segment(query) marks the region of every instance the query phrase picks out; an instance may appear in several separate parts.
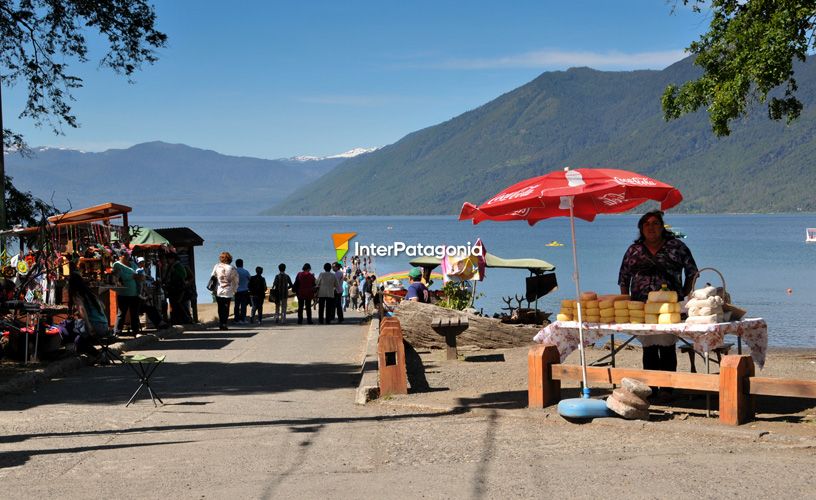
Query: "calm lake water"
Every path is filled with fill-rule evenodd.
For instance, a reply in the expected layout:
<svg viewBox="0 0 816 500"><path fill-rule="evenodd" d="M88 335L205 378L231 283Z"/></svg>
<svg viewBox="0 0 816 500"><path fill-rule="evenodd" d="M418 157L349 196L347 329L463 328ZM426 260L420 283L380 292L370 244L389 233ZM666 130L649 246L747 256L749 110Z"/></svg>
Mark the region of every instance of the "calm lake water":
<svg viewBox="0 0 816 500"><path fill-rule="evenodd" d="M396 241L429 245L463 245L481 238L488 252L506 258L540 258L555 265L560 288L539 301L539 308L556 312L562 299L574 297L573 269L568 218L547 219L530 228L526 223L502 223L486 222L477 226L448 217L132 217L130 222L153 228L190 227L206 241L195 250L197 280L201 303L211 301L205 285L219 252L227 250L236 258L242 258L251 273L258 264L263 267L268 280L277 272L277 264L284 262L293 276L308 261L315 270L335 258L331 233L357 232L352 243L386 245ZM699 267L714 267L723 274L733 302L748 311L748 316L765 318L769 326L769 344L775 346L816 347L816 331L813 327L816 281L814 275L816 244L805 244L805 227L816 227L816 215L666 215L666 222L687 235L685 242L690 248ZM594 222L576 221L576 237L582 289L605 293L618 293L617 275L623 253L637 235L637 215L598 216ZM475 305L491 315L504 305L500 297L524 293L527 270L488 269L484 281L478 284L478 291L485 294ZM374 266L378 275L408 269L408 257L375 257ZM706 271L698 282L707 281L718 286L722 283L716 273ZM563 247L544 247L552 239L565 243Z"/></svg>

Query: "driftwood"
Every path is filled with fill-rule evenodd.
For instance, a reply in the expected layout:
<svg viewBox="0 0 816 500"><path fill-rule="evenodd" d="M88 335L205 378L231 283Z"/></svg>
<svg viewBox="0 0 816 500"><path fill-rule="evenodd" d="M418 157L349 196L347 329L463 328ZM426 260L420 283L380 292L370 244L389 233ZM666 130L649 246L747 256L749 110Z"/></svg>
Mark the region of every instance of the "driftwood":
<svg viewBox="0 0 816 500"><path fill-rule="evenodd" d="M518 347L533 344L532 338L538 330L534 327L503 324L501 320L468 314L461 311L455 311L430 304L411 301L404 301L396 308L396 316L400 322L404 339L416 348L436 348L443 349L447 347L445 337L432 330L432 320L440 318L451 318L455 321L460 317L466 317L470 327L455 338L459 348L466 347L488 349Z"/></svg>

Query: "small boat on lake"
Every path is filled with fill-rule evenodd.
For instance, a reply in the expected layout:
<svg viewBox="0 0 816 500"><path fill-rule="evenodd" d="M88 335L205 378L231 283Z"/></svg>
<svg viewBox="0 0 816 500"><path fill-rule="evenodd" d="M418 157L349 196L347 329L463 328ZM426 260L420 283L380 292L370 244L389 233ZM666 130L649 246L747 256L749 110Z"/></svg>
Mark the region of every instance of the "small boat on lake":
<svg viewBox="0 0 816 500"><path fill-rule="evenodd" d="M564 244L554 240L549 243L545 244L545 246L550 247L559 247L564 246Z"/></svg>
<svg viewBox="0 0 816 500"><path fill-rule="evenodd" d="M688 236L687 235L678 229L674 228L670 225L666 224L663 226L670 232L674 234L676 238L683 239L684 239Z"/></svg>
<svg viewBox="0 0 816 500"><path fill-rule="evenodd" d="M806 237L805 242L807 242L811 243L816 242L816 228L807 228L806 231Z"/></svg>

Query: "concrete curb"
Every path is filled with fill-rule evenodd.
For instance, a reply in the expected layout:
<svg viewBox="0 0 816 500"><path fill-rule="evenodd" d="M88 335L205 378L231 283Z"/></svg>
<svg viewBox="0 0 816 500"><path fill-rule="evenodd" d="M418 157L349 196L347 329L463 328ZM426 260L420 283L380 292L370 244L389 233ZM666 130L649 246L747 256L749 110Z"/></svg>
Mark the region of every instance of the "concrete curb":
<svg viewBox="0 0 816 500"><path fill-rule="evenodd" d="M361 365L361 376L355 398L355 403L363 405L370 401L379 397L377 348L379 333L379 320L373 317L370 322L366 346Z"/></svg>

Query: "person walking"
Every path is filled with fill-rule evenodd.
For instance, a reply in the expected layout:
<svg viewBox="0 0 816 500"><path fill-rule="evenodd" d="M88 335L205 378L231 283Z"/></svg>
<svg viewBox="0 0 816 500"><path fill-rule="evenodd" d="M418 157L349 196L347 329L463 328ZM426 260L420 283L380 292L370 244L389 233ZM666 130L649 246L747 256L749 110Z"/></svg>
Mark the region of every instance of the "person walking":
<svg viewBox="0 0 816 500"><path fill-rule="evenodd" d="M246 318L246 309L250 301L249 286L250 273L243 266L243 259L236 259L235 264L239 280L238 287L235 296L235 301L233 319L236 324L243 324L247 323Z"/></svg>
<svg viewBox="0 0 816 500"><path fill-rule="evenodd" d="M216 276L218 284L215 295L218 309L219 327L222 330L228 330L227 323L229 315L230 304L237 290L239 279L236 268L231 265L232 261L232 257L229 252L223 251L219 256L219 261L213 269L212 275Z"/></svg>
<svg viewBox="0 0 816 500"><path fill-rule="evenodd" d="M345 274L339 262L335 262L331 267L336 279L336 286L334 298L334 304L338 323L342 323L344 319L343 311L344 312L343 298L344 284L344 276Z"/></svg>
<svg viewBox="0 0 816 500"><path fill-rule="evenodd" d="M348 291L350 302L351 307L353 311L357 311L358 309L359 290L359 286L356 280L353 277L349 286Z"/></svg>
<svg viewBox="0 0 816 500"><path fill-rule="evenodd" d="M141 280L141 277L137 277L137 270L132 266L129 253L125 250L121 250L118 260L113 264L112 268L115 275L121 280L121 286L117 288L116 293L117 309L116 320L114 328L114 335L121 335L125 320L129 311L130 315L131 332L134 336L139 334L140 330L139 311L139 288L137 283L137 279Z"/></svg>
<svg viewBox="0 0 816 500"><path fill-rule="evenodd" d="M334 298L337 292L337 277L332 271L332 267L330 263L325 263L323 267L324 271L320 273L316 281L318 300L318 319L320 324L324 324L324 316L325 318L325 324L330 324L334 318L335 302Z"/></svg>
<svg viewBox="0 0 816 500"><path fill-rule="evenodd" d="M285 271L287 266L282 262L278 267L279 271L274 280L271 295L276 306L275 313L275 323L285 323L288 304L288 290L293 287L291 279Z"/></svg>
<svg viewBox="0 0 816 500"><path fill-rule="evenodd" d="M158 331L169 326L163 319L159 311L155 306L154 297L155 297L154 290L156 286L154 278L149 274L149 266L144 257L139 256L136 261L138 268L137 274L144 276L139 286L139 310L145 313L148 319Z"/></svg>
<svg viewBox="0 0 816 500"><path fill-rule="evenodd" d="M293 287L297 297L298 303L298 324L303 324L303 313L305 308L308 324L313 324L312 317L312 302L314 298L315 288L315 278L311 271L311 267L309 263L305 263L302 268L302 271L297 274Z"/></svg>
<svg viewBox="0 0 816 500"><path fill-rule="evenodd" d="M254 323L256 314L257 312L258 324L262 324L263 310L263 305L267 289L267 284L265 279L263 276L263 268L259 266L255 268L256 274L250 278L248 286L251 308L250 323Z"/></svg>
<svg viewBox="0 0 816 500"><path fill-rule="evenodd" d="M182 324L187 324L192 322L192 318L188 316L184 302L187 278L187 273L177 254L174 252L167 253L167 270L165 274L165 288L170 305L170 323L175 325Z"/></svg>

